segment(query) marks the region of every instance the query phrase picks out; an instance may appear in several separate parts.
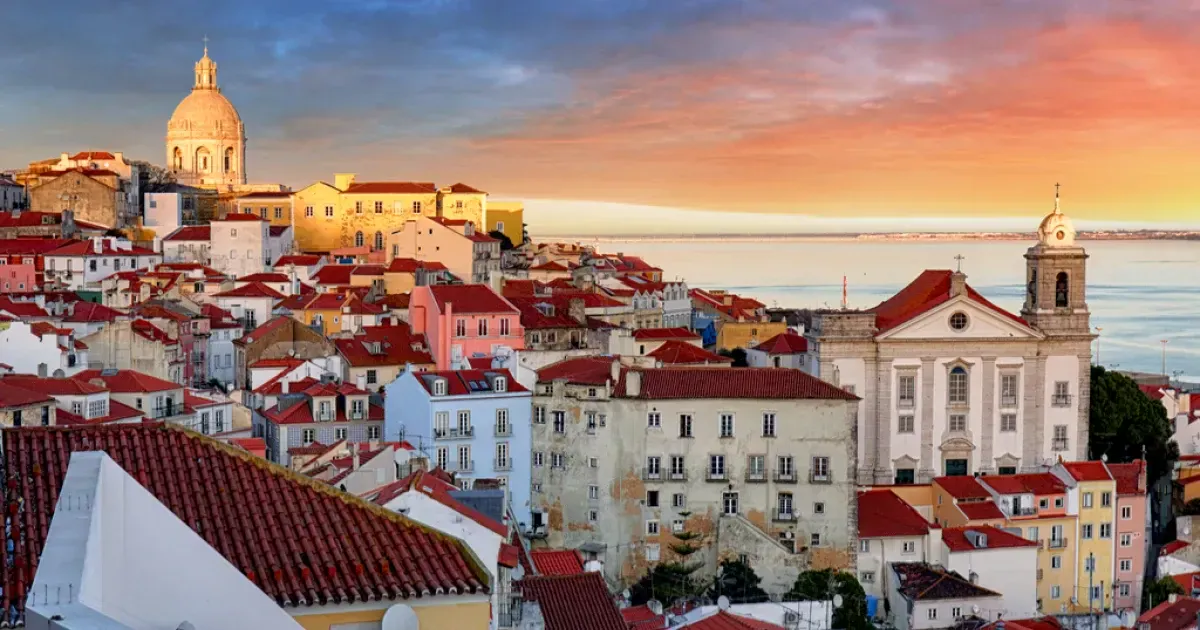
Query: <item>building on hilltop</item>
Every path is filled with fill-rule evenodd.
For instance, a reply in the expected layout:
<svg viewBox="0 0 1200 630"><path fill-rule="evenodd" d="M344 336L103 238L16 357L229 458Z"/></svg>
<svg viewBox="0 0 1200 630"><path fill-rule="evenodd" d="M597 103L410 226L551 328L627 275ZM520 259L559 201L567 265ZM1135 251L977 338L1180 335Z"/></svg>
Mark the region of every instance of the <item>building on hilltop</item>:
<svg viewBox="0 0 1200 630"><path fill-rule="evenodd" d="M1038 242L1027 251L1026 296L1020 316L1003 310L969 286L962 271L926 270L893 297L864 312L822 312L806 336L818 354L818 376L859 394L859 483L924 483L938 475L1035 471L1060 459L1086 459L1092 335L1086 302L1085 251L1075 243L1070 221L1061 213L1056 196L1055 209L1041 224Z"/></svg>
<svg viewBox="0 0 1200 630"><path fill-rule="evenodd" d="M202 58L195 64L194 83L191 93L178 104L167 125L166 152L167 165L180 184L206 186L229 189L246 183L246 141L244 125L235 107L222 93L217 80L217 65L208 55L208 50L206 45Z"/></svg>

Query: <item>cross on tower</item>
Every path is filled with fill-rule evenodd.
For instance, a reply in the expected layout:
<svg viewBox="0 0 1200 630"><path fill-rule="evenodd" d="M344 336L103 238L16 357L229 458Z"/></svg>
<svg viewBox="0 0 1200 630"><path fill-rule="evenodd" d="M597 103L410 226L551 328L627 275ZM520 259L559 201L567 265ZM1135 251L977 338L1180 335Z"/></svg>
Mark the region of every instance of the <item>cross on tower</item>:
<svg viewBox="0 0 1200 630"><path fill-rule="evenodd" d="M962 254L957 254L954 258L957 262L957 267L956 271L961 273L961 263L965 258Z"/></svg>
<svg viewBox="0 0 1200 630"><path fill-rule="evenodd" d="M203 38L204 46L204 51L206 55L207 53L207 45L209 41L209 39L206 34L205 34Z"/></svg>

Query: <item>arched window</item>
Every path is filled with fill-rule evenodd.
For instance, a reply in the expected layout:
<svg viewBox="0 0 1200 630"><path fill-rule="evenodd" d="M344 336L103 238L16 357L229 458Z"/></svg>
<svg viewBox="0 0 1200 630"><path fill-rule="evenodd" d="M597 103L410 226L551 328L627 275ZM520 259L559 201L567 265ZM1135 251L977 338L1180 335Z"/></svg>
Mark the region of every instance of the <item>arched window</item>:
<svg viewBox="0 0 1200 630"><path fill-rule="evenodd" d="M196 157L194 167L198 172L209 172L211 165L209 152L207 148L202 147L196 151Z"/></svg>
<svg viewBox="0 0 1200 630"><path fill-rule="evenodd" d="M183 167L183 155L182 151L179 147L175 147L173 154L173 168L180 171Z"/></svg>
<svg viewBox="0 0 1200 630"><path fill-rule="evenodd" d="M228 172L232 171L233 157L234 153L233 148L226 148L224 155L224 171Z"/></svg>
<svg viewBox="0 0 1200 630"><path fill-rule="evenodd" d="M379 251L383 250L384 246L384 239L383 235L381 231L376 231L374 238L374 250Z"/></svg>
<svg viewBox="0 0 1200 630"><path fill-rule="evenodd" d="M947 394L948 393L948 404L968 404L969 400L969 375L967 371L964 367L958 366L951 369L949 374Z"/></svg>
<svg viewBox="0 0 1200 630"><path fill-rule="evenodd" d="M364 235L362 231L358 231L355 236L355 247L362 247L364 244Z"/></svg>
<svg viewBox="0 0 1200 630"><path fill-rule="evenodd" d="M1062 308L1068 307L1069 303L1069 278L1067 272L1061 272L1057 274L1055 288L1055 307Z"/></svg>

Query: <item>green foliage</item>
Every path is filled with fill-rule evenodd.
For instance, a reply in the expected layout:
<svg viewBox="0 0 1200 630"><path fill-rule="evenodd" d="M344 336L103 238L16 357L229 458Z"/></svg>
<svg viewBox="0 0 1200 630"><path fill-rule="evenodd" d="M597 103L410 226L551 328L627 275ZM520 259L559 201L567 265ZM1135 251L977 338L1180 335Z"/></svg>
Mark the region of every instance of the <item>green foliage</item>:
<svg viewBox="0 0 1200 630"><path fill-rule="evenodd" d="M707 596L715 601L719 597L723 595L729 598L732 603L757 603L769 601L767 593L759 586L761 579L754 571L749 564L736 560L722 560L720 574L715 578Z"/></svg>
<svg viewBox="0 0 1200 630"><path fill-rule="evenodd" d="M1185 594L1182 586L1169 576L1151 582L1147 582L1143 605L1144 609L1148 609L1167 600L1169 596L1173 594L1180 595Z"/></svg>
<svg viewBox="0 0 1200 630"><path fill-rule="evenodd" d="M1163 405L1145 395L1131 378L1119 373L1108 371L1098 365L1091 368L1091 388L1088 457L1094 459L1107 455L1109 461L1117 463L1134 461L1143 457L1143 448L1148 462L1148 479L1151 483L1170 470L1172 462L1179 457L1178 447L1170 438L1172 431L1171 422Z"/></svg>
<svg viewBox="0 0 1200 630"><path fill-rule="evenodd" d="M501 251L506 251L514 249L514 245L509 237L500 231L492 231L487 235L500 241L501 247Z"/></svg>
<svg viewBox="0 0 1200 630"><path fill-rule="evenodd" d="M852 574L843 571L835 572L829 569L803 572L798 576L792 588L785 596L786 600L810 601L808 600L827 601L831 600L834 594L841 594L843 601L841 608L835 608L832 621L832 628L852 630L871 630L872 627L867 617L866 595L858 581Z"/></svg>
<svg viewBox="0 0 1200 630"><path fill-rule="evenodd" d="M690 565L678 563L660 563L654 567L640 580L629 588L632 605L641 605L652 599L658 600L667 608L680 600L695 596L702 591L702 587L692 574L700 568L700 564Z"/></svg>
<svg viewBox="0 0 1200 630"><path fill-rule="evenodd" d="M735 348L731 350L727 349L723 349L718 352L719 355L733 359L732 367L748 367L749 365L746 352L743 348Z"/></svg>

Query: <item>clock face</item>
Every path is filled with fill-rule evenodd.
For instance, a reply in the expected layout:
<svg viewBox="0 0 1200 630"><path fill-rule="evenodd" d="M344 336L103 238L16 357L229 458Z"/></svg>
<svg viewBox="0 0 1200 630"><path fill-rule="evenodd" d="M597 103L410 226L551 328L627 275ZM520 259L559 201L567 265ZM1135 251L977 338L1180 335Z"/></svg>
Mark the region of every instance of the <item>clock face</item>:
<svg viewBox="0 0 1200 630"><path fill-rule="evenodd" d="M1061 230L1059 231L1058 231L1056 235L1058 240L1063 240L1065 237L1065 232Z"/></svg>

